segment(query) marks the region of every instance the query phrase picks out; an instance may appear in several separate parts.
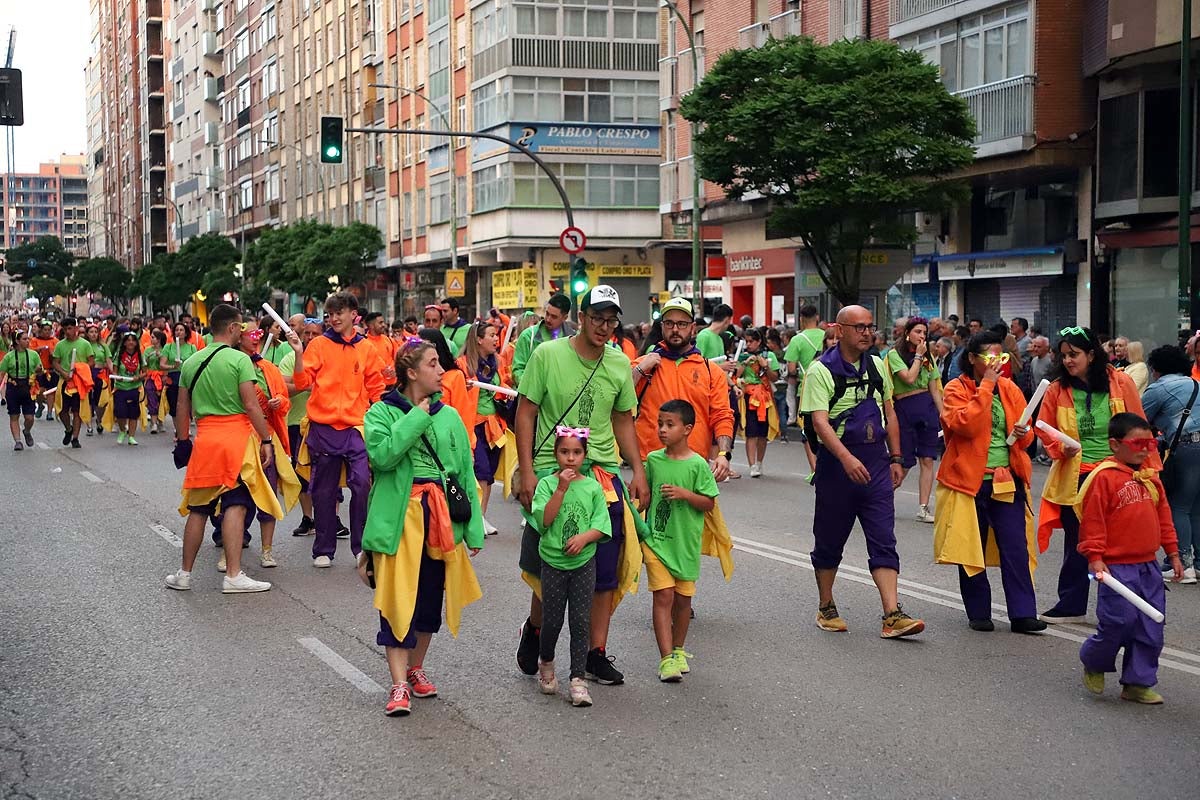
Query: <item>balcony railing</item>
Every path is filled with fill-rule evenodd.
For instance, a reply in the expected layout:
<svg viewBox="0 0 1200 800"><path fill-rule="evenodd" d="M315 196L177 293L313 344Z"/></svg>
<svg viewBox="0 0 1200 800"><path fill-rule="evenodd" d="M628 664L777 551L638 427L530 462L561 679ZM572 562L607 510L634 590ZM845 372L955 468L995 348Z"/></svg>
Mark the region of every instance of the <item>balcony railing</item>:
<svg viewBox="0 0 1200 800"><path fill-rule="evenodd" d="M678 90L676 85L678 56L667 56L659 60L660 104L660 110L671 110L677 107Z"/></svg>
<svg viewBox="0 0 1200 800"><path fill-rule="evenodd" d="M217 33L209 31L202 34L202 52L205 57L219 57L222 51L222 45L220 37Z"/></svg>
<svg viewBox="0 0 1200 800"><path fill-rule="evenodd" d="M689 48L678 52L677 76L676 91L681 96L690 93L697 83L697 77L693 75L693 69L692 50ZM705 59L705 47L697 47L696 52L696 66L699 71L699 80L703 79L706 70Z"/></svg>
<svg viewBox="0 0 1200 800"><path fill-rule="evenodd" d="M959 0L890 0L890 9L889 24L895 25L938 10L953 4Z"/></svg>
<svg viewBox="0 0 1200 800"><path fill-rule="evenodd" d="M670 206L679 199L678 178L678 162L668 162L660 165L660 207L670 210Z"/></svg>
<svg viewBox="0 0 1200 800"><path fill-rule="evenodd" d="M966 101L970 112L975 119L978 131L975 145L981 145L1002 140L1033 135L1033 90L1036 83L1036 76L1019 76L964 90L954 93Z"/></svg>
<svg viewBox="0 0 1200 800"><path fill-rule="evenodd" d="M793 9L777 15L770 18L768 22L770 37L777 39L782 39L791 36L801 36L801 13L799 9Z"/></svg>
<svg viewBox="0 0 1200 800"><path fill-rule="evenodd" d="M206 76L204 79L204 101L212 103L217 103L220 99L221 89L218 77Z"/></svg>
<svg viewBox="0 0 1200 800"><path fill-rule="evenodd" d="M770 27L768 23L755 23L755 24L742 28L738 32L738 45L739 49L748 49L760 47L764 44L770 36Z"/></svg>

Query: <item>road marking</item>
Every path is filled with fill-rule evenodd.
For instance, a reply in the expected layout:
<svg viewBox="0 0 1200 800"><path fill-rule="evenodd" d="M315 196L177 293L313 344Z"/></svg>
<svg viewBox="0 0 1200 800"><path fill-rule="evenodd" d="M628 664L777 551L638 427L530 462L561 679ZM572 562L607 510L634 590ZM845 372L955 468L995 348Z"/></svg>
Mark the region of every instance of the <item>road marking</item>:
<svg viewBox="0 0 1200 800"><path fill-rule="evenodd" d="M45 442L41 441L37 441L36 446L40 449L45 450L49 450L50 446Z"/></svg>
<svg viewBox="0 0 1200 800"><path fill-rule="evenodd" d="M149 529L175 547L181 548L183 543L181 539L174 533L163 525L150 525Z"/></svg>
<svg viewBox="0 0 1200 800"><path fill-rule="evenodd" d="M386 689L316 638L310 637L296 639L298 643L330 667L347 681L366 694L384 693Z"/></svg>
<svg viewBox="0 0 1200 800"><path fill-rule="evenodd" d="M732 537L735 549L772 560L810 570L814 569L807 554L739 537ZM962 603L952 599L960 596L955 592L905 579L898 579L898 590L900 594L964 612L965 608ZM839 577L873 587L874 583L868 570L843 563L839 567ZM1160 657L1159 664L1189 674L1200 676L1200 666ZM1043 634L1078 643L1085 641L1087 637L1076 634L1057 626L1049 626ZM1163 647L1162 653L1167 656L1200 663L1200 656L1172 648ZM997 612L994 616L999 622L1009 622L1002 605L992 604L992 608Z"/></svg>
<svg viewBox="0 0 1200 800"><path fill-rule="evenodd" d="M100 478L94 474L89 471L80 471L80 475L89 481L95 483L102 483L103 479Z"/></svg>
<svg viewBox="0 0 1200 800"><path fill-rule="evenodd" d="M772 476L786 476L807 479L807 473L802 473L786 471L777 471L771 470L769 474ZM745 470L749 470L749 464L741 461L730 461L731 467ZM903 494L918 497L918 492L902 489L898 489L895 494Z"/></svg>

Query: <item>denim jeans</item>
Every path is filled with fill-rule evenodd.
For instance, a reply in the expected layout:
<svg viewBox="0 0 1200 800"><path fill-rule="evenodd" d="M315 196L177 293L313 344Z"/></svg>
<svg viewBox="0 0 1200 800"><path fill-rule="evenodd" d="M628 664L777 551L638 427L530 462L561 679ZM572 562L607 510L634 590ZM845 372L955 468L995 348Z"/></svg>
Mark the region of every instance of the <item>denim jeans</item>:
<svg viewBox="0 0 1200 800"><path fill-rule="evenodd" d="M1178 535L1180 556L1185 568L1194 566L1195 552L1200 546L1200 443L1181 443L1170 459L1179 459L1176 467L1179 471L1178 487L1168 498L1174 524Z"/></svg>

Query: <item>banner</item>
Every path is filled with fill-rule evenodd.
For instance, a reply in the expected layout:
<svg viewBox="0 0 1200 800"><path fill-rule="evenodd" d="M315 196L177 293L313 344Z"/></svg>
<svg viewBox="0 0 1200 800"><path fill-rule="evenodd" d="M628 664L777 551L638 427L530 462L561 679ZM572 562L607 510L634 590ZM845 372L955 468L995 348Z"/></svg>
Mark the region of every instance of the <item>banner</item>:
<svg viewBox="0 0 1200 800"><path fill-rule="evenodd" d="M537 304L538 284L536 269L524 268L520 269L496 271L492 273L492 305L500 309L510 310L535 308Z"/></svg>

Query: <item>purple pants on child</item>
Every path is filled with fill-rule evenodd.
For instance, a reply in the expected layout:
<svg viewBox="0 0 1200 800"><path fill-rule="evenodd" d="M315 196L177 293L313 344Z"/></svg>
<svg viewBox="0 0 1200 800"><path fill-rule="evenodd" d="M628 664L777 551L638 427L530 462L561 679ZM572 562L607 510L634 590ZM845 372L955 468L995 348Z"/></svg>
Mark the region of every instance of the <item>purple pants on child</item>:
<svg viewBox="0 0 1200 800"><path fill-rule="evenodd" d="M1100 583L1097 595L1097 631L1081 645L1080 658L1087 672L1116 672L1116 652L1124 646L1120 684L1149 687L1157 684L1157 666L1164 643L1164 625L1149 618L1114 590ZM1156 561L1133 564L1107 564L1109 573L1160 611L1165 611L1165 592L1162 574Z"/></svg>
<svg viewBox="0 0 1200 800"><path fill-rule="evenodd" d="M311 422L306 441L312 467L309 491L312 498L315 526L315 537L312 553L314 558L324 555L332 559L336 551L336 535L340 524L336 508L340 494L339 481L343 465L345 466L347 487L350 491L349 511L352 553L356 556L360 552L365 525L370 478L365 442L356 428L336 429L328 425Z"/></svg>
<svg viewBox="0 0 1200 800"><path fill-rule="evenodd" d="M894 495L886 443L879 442L849 446L851 453L862 462L872 477L867 485L856 484L847 475L840 462L824 447L818 452L815 486L816 493L813 528L815 543L810 555L814 569L835 569L840 563L843 551L856 519L861 523L866 540L869 569L888 568L899 571L899 557L896 549Z"/></svg>

